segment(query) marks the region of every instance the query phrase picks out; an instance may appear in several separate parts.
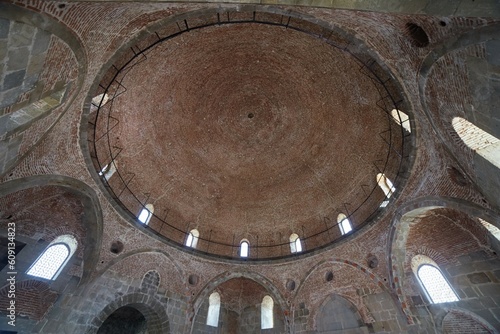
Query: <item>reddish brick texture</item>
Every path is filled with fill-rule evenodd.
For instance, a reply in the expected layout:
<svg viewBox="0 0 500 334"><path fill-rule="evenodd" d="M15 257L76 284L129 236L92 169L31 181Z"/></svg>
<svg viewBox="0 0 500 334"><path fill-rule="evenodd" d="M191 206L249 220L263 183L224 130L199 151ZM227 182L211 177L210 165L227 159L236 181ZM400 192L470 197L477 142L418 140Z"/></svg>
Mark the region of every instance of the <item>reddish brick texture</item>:
<svg viewBox="0 0 500 334"><path fill-rule="evenodd" d="M0 321L0 330L32 333L97 333L107 318L126 305L143 314L149 333L215 333L221 329L236 333L315 333L319 331L355 333L493 333L500 325L500 276L499 241L480 223L479 218L500 228L499 206L494 177L454 130L451 122L455 115L474 122L476 104L486 108L494 97L478 100L478 73L490 78L498 74L497 61L491 54L498 36L498 18L403 14L296 6L242 6L214 3L125 2L24 0L0 3L0 20L18 20L47 31L51 36L43 68L33 89L3 111L13 113L53 92L66 89L59 106L14 136L22 136L18 150L1 141L1 159L15 161L0 177L0 237L6 241L8 223L15 223L17 241L27 244L17 255L18 326L14 329ZM77 238L78 249L56 280L44 280L25 273L52 240L67 233ZM410 266L414 255L425 255L434 261L457 294L459 302L431 304ZM260 303L266 294L274 300L274 329L260 330ZM216 290L221 296L220 329L206 325L210 294ZM383 170L396 188L387 203L375 177ZM411 132L401 129L389 113L395 106L410 116ZM430 43L419 48L406 26L409 22L422 28ZM351 216L354 231L343 236L336 225L339 212ZM5 317L7 267L0 270L0 316ZM103 92L111 82L109 93L117 95L98 110L89 101ZM151 203L156 208L148 227L136 219L143 205ZM290 255L289 234L305 235L302 253ZM245 237L251 244L272 247L250 248L250 258L239 259L238 244ZM195 227L201 232L196 250L183 245L188 232ZM116 156L116 172L108 178L97 173ZM498 110L487 109L492 129L498 126ZM218 22L260 20L277 24L240 23L217 26ZM188 30L150 49L144 49L160 38ZM497 89L489 80L484 91ZM189 29L206 24L213 25L193 31ZM118 72L134 56L134 62Z"/></svg>

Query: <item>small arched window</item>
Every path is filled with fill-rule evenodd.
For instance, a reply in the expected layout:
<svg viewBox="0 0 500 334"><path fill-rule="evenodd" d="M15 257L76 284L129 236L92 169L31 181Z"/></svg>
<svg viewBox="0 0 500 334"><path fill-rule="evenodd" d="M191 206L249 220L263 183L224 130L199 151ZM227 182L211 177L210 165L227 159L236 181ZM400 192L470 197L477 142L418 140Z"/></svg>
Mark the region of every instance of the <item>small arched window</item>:
<svg viewBox="0 0 500 334"><path fill-rule="evenodd" d="M405 113L397 109L393 109L391 112L391 115L396 122L398 124L402 127L408 132L411 133L411 128L409 118L409 116Z"/></svg>
<svg viewBox="0 0 500 334"><path fill-rule="evenodd" d="M210 295L209 300L209 305L207 317L207 325L210 326L214 327L218 327L220 308L220 295L216 292L214 292Z"/></svg>
<svg viewBox="0 0 500 334"><path fill-rule="evenodd" d="M138 220L145 225L149 225L148 224L153 214L154 210L154 206L151 204L147 204L141 211L138 217Z"/></svg>
<svg viewBox="0 0 500 334"><path fill-rule="evenodd" d="M274 301L271 297L266 295L263 299L261 305L261 329L269 329L274 327L273 314Z"/></svg>
<svg viewBox="0 0 500 334"><path fill-rule="evenodd" d="M427 297L433 304L459 301L458 297L434 261L428 257L423 255L418 255L412 258L412 269L415 274Z"/></svg>
<svg viewBox="0 0 500 334"><path fill-rule="evenodd" d="M27 271L28 275L51 280L55 280L69 260L76 250L77 246L77 241L72 235L64 235L58 237L49 244L49 245Z"/></svg>
<svg viewBox="0 0 500 334"><path fill-rule="evenodd" d="M352 226L349 220L344 213L340 213L337 218L337 222L340 229L342 235L346 234L352 231Z"/></svg>
<svg viewBox="0 0 500 334"><path fill-rule="evenodd" d="M474 151L500 169L500 140L497 138L484 131L470 122L460 117L455 117L452 121L452 126L465 144Z"/></svg>
<svg viewBox="0 0 500 334"><path fill-rule="evenodd" d="M186 246L193 248L196 248L199 236L199 231L196 229L192 229L189 233L187 238L186 241Z"/></svg>
<svg viewBox="0 0 500 334"><path fill-rule="evenodd" d="M301 241L299 237L296 233L292 233L290 237L290 245L291 253L297 253L302 252L302 245Z"/></svg>
<svg viewBox="0 0 500 334"><path fill-rule="evenodd" d="M244 239L240 242L240 257L245 257L245 258L249 256L249 244L248 240Z"/></svg>

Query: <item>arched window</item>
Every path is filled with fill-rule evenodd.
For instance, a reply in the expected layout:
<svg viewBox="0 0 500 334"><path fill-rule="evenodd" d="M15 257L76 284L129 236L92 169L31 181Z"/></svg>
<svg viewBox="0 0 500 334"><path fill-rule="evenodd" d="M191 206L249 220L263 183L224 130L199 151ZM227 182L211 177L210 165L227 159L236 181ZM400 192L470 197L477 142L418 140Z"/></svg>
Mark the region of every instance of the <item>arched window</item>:
<svg viewBox="0 0 500 334"><path fill-rule="evenodd" d="M395 191L396 190L391 181L382 173L378 173L376 177L377 182L380 187L383 191L387 199L390 198Z"/></svg>
<svg viewBox="0 0 500 334"><path fill-rule="evenodd" d="M405 113L397 109L393 109L391 112L391 115L396 122L398 124L402 127L408 132L411 133L411 128L409 118L409 116Z"/></svg>
<svg viewBox="0 0 500 334"><path fill-rule="evenodd" d="M154 211L154 206L151 204L147 204L141 211L138 217L138 220L145 225L148 225Z"/></svg>
<svg viewBox="0 0 500 334"><path fill-rule="evenodd" d="M248 257L249 253L249 244L248 240L244 239L240 242L240 257Z"/></svg>
<svg viewBox="0 0 500 334"><path fill-rule="evenodd" d="M341 231L342 236L343 235L348 233L352 231L352 226L349 220L344 213L340 213L337 218L338 225Z"/></svg>
<svg viewBox="0 0 500 334"><path fill-rule="evenodd" d="M207 325L214 327L218 327L220 308L220 295L216 292L214 292L210 295L209 300L209 305L207 317Z"/></svg>
<svg viewBox="0 0 500 334"><path fill-rule="evenodd" d="M455 117L452 121L452 126L465 144L470 148L499 168L500 168L500 140L479 128L463 118L459 117Z"/></svg>
<svg viewBox="0 0 500 334"><path fill-rule="evenodd" d="M196 229L194 229L190 231L186 240L186 246L193 248L196 248L199 236L199 231Z"/></svg>
<svg viewBox="0 0 500 334"><path fill-rule="evenodd" d="M290 235L290 243L291 253L295 253L302 252L302 246L301 241L298 235L294 233Z"/></svg>
<svg viewBox="0 0 500 334"><path fill-rule="evenodd" d="M263 299L261 305L261 329L269 329L274 327L273 314L273 309L274 303L273 299L269 296L265 295Z"/></svg>
<svg viewBox="0 0 500 334"><path fill-rule="evenodd" d="M49 244L49 245L28 270L26 274L33 276L51 280L55 280L69 260L76 250L77 246L77 241L72 235L64 235L58 237Z"/></svg>
<svg viewBox="0 0 500 334"><path fill-rule="evenodd" d="M433 304L459 301L458 297L434 261L428 257L423 255L418 255L412 258L412 269L419 281L427 297Z"/></svg>

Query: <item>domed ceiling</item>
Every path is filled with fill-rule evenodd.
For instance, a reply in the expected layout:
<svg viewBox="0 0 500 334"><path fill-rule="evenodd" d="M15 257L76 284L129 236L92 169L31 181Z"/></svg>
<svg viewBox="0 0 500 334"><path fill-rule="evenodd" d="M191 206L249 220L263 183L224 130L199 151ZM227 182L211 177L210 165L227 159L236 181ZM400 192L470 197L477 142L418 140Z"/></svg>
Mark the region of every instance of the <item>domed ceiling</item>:
<svg viewBox="0 0 500 334"><path fill-rule="evenodd" d="M195 16L168 23L127 50L106 73L98 91L90 95L107 94L101 106L91 112L92 152L97 172L113 161L117 171L110 177L101 176L112 197L135 218L146 204L154 206L153 217L148 224L150 229L176 243L183 244L190 230L197 229L201 235L196 250L225 257L237 257L240 240L247 239L250 243L250 259L265 259L290 255L289 238L292 233L299 234L306 252L328 244L342 237L336 221L340 212L348 215L355 230L378 214L385 195L377 185L376 175L381 172L396 182L400 170L404 133L389 113L401 99L391 76L368 55L361 43L340 30L331 30L294 17L265 13L214 13Z"/></svg>

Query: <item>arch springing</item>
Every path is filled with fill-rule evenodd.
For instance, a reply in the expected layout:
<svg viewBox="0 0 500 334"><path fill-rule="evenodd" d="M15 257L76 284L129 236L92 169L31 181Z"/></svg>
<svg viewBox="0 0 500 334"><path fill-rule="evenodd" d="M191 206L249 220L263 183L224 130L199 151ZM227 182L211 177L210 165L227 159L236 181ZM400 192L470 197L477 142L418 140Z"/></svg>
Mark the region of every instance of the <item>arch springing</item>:
<svg viewBox="0 0 500 334"><path fill-rule="evenodd" d="M76 250L77 246L77 240L71 235L62 235L53 240L32 265L27 272L28 275L51 280L55 280L58 276Z"/></svg>
<svg viewBox="0 0 500 334"><path fill-rule="evenodd" d="M186 241L185 245L192 248L196 248L199 237L199 231L196 229L192 229L189 233L187 238Z"/></svg>
<svg viewBox="0 0 500 334"><path fill-rule="evenodd" d="M261 305L261 329L269 329L274 327L273 314L274 302L271 296L266 295L265 297L264 295Z"/></svg>
<svg viewBox="0 0 500 334"><path fill-rule="evenodd" d="M207 317L207 325L210 326L214 327L218 327L220 308L220 296L217 292L213 292L209 297L209 305Z"/></svg>

